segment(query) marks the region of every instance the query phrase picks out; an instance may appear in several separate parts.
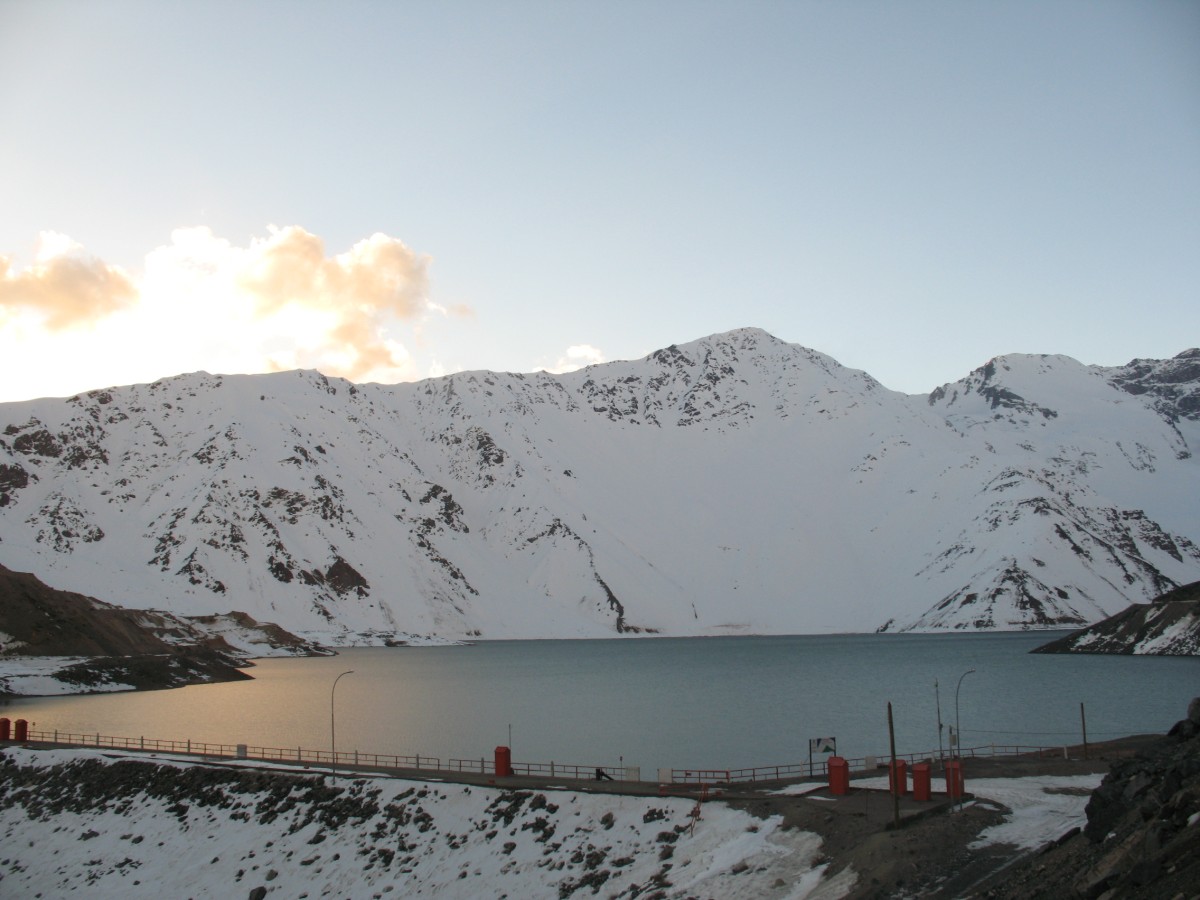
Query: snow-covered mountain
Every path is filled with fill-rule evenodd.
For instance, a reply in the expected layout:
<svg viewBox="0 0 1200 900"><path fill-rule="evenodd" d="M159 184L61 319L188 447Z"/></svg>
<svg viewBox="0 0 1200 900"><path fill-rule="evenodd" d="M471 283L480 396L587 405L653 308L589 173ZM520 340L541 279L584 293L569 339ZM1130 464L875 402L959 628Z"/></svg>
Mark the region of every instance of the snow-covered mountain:
<svg viewBox="0 0 1200 900"><path fill-rule="evenodd" d="M0 562L61 587L132 607L158 607L193 615L236 610L322 640L377 640L398 631L458 637L522 637L1078 627L1200 576L1200 350L1104 370L1060 356L1004 356L925 397L899 394L821 354L745 328L565 375L463 373L413 384L357 385L305 371L253 376L188 375L71 397L0 405Z"/></svg>

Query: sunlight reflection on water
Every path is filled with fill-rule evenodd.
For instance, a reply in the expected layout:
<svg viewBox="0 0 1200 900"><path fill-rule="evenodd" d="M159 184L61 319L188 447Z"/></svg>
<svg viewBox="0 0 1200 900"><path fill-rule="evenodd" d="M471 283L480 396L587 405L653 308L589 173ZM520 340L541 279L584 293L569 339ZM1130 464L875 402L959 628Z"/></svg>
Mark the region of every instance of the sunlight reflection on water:
<svg viewBox="0 0 1200 900"><path fill-rule="evenodd" d="M1086 705L1089 738L1094 741L1132 733L1164 731L1186 714L1187 702L1200 692L1200 659L1028 654L1051 634L1010 633L975 635L865 635L485 642L468 647L350 649L330 658L261 660L251 671L254 681L147 692L12 700L2 714L30 719L37 729L286 748L329 749L331 718L330 691L337 674L354 669L336 688L338 749L391 754L490 759L495 746L507 743L511 724L514 761L616 765L620 759L649 773L659 766L723 768L805 762L810 737L836 736L842 756L882 755L888 746L886 703L893 702L898 752L938 750L934 679L939 680L944 744L955 719L955 688L966 669L958 704L967 747L993 743L1056 746L1080 741L1080 702Z"/></svg>

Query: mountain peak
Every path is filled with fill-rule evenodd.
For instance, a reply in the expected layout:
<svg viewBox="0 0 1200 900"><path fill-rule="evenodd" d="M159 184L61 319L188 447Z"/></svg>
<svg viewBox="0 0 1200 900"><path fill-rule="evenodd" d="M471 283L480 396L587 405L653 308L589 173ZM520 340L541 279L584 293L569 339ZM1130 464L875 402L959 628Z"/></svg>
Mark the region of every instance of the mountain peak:
<svg viewBox="0 0 1200 900"><path fill-rule="evenodd" d="M228 376L200 373L58 399L0 405L0 563L36 574L49 584L124 604L201 615L226 611L233 597L248 614L329 643L384 640L398 632L459 638L595 636L620 633L707 634L870 630L890 618L897 628L1019 628L1091 620L1199 575L1200 474L1191 451L1200 441L1193 355L1102 370L1056 355L1001 355L920 403L819 352L742 327L658 350L641 360L607 362L564 375L470 372L398 385L358 385L310 371Z"/></svg>

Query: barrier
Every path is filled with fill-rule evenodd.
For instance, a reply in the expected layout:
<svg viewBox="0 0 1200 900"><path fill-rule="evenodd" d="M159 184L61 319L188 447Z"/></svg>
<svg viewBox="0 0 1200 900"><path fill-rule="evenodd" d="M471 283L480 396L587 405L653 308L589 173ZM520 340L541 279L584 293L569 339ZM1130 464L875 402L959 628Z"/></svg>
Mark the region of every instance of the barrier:
<svg viewBox="0 0 1200 900"><path fill-rule="evenodd" d="M827 763L828 771L828 782L830 792L835 795L845 795L849 793L849 767L847 762L843 757L834 756L829 758Z"/></svg>
<svg viewBox="0 0 1200 900"><path fill-rule="evenodd" d="M496 775L496 758L451 759L419 755L376 754L357 751L338 751L261 747L238 744L214 744L185 740L167 740L142 737L132 738L55 731L33 731L24 719L17 720L12 740L35 743L182 754L212 759L235 759L296 764L302 766L333 766L362 770L405 771L409 770L488 775ZM658 784L702 785L827 779L832 759L843 759L848 773L869 774L887 766L874 755L854 758L832 757L824 761L733 769L657 769ZM639 766L513 762L509 754L508 765L511 775L545 779L593 780L598 769L618 780L635 781L641 779ZM1001 756L1066 755L1062 746L988 745L974 748L960 748L962 758L984 758ZM897 755L897 761L913 766L914 788L916 792L916 767L938 761L938 751ZM945 760L946 768L959 764L957 760ZM0 740L3 736L5 719L0 719Z"/></svg>
<svg viewBox="0 0 1200 900"><path fill-rule="evenodd" d="M932 793L931 786L931 765L927 763L917 763L912 766L912 788L914 800L923 802L931 800Z"/></svg>
<svg viewBox="0 0 1200 900"><path fill-rule="evenodd" d="M511 749L506 746L496 746L494 753L494 768L495 774L499 777L509 777L513 775L513 770L511 762Z"/></svg>
<svg viewBox="0 0 1200 900"><path fill-rule="evenodd" d="M964 793L964 783L961 760L951 760L946 763L945 770L945 774L947 794L951 799L960 799Z"/></svg>

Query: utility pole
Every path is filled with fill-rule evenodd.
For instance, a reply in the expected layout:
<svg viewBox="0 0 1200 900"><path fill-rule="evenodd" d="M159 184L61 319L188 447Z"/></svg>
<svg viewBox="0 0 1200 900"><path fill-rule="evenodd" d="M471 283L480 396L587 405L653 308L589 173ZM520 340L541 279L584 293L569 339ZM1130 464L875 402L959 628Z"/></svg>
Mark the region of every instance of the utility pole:
<svg viewBox="0 0 1200 900"><path fill-rule="evenodd" d="M961 731L959 713L959 691L963 680L967 675L976 672L973 668L963 673L959 679L955 694L955 708L956 720L955 731L957 739L957 750L958 768L956 778L961 774ZM961 792L959 792L959 809L962 808L963 801Z"/></svg>
<svg viewBox="0 0 1200 900"><path fill-rule="evenodd" d="M1080 709L1083 743L1083 752L1085 761L1089 758L1089 754L1085 712L1084 703L1080 702Z"/></svg>
<svg viewBox="0 0 1200 900"><path fill-rule="evenodd" d="M937 718L939 745L939 761L944 772L945 763L943 748L943 725L940 713L940 694L938 681L935 677L935 699L937 711Z"/></svg>
<svg viewBox="0 0 1200 900"><path fill-rule="evenodd" d="M900 787L898 783L896 759L892 705L890 700L887 705L888 723L891 758L889 772L889 783L893 800L894 828L898 829L900 825L899 798Z"/></svg>

